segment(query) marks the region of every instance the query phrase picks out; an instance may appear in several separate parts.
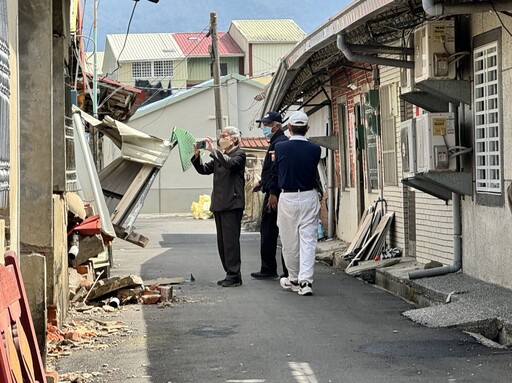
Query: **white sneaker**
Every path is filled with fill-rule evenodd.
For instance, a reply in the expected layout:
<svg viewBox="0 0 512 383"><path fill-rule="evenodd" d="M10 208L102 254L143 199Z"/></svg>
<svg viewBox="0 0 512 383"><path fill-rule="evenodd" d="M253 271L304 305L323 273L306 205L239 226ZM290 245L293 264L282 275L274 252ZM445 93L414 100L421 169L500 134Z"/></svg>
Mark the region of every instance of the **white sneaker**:
<svg viewBox="0 0 512 383"><path fill-rule="evenodd" d="M299 290L299 286L298 282L289 280L287 277L284 277L280 279L280 284L283 289L291 290L295 292L298 292Z"/></svg>
<svg viewBox="0 0 512 383"><path fill-rule="evenodd" d="M309 282L301 282L300 285L300 287L298 291L298 294L304 296L309 296L313 295L312 284Z"/></svg>

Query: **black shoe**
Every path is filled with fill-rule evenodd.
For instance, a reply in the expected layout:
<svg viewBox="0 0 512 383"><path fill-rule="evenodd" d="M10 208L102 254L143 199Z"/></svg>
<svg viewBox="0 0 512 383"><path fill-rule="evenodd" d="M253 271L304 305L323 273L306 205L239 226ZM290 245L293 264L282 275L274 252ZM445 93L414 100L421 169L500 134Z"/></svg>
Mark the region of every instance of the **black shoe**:
<svg viewBox="0 0 512 383"><path fill-rule="evenodd" d="M239 279L225 279L221 284L222 287L233 287L240 286L242 285L242 281L241 278L237 278Z"/></svg>
<svg viewBox="0 0 512 383"><path fill-rule="evenodd" d="M250 274L253 278L261 280L273 280L278 278L278 277L277 273L272 274L259 272L254 272Z"/></svg>
<svg viewBox="0 0 512 383"><path fill-rule="evenodd" d="M222 285L222 283L227 279L224 279L217 281L217 285L220 285L218 286Z"/></svg>

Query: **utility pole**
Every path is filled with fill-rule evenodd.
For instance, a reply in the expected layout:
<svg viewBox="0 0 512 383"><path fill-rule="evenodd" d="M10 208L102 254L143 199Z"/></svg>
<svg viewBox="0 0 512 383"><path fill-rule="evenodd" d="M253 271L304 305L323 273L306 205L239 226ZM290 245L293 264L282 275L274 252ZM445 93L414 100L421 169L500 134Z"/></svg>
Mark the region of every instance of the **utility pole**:
<svg viewBox="0 0 512 383"><path fill-rule="evenodd" d="M223 128L223 123L221 103L221 94L220 89L221 85L220 76L220 59L218 49L217 24L217 14L214 12L210 12L210 30L208 34L212 36L212 44L210 48L210 54L211 52L213 70L214 90L215 109L216 127L216 135L218 139L220 137L220 133Z"/></svg>

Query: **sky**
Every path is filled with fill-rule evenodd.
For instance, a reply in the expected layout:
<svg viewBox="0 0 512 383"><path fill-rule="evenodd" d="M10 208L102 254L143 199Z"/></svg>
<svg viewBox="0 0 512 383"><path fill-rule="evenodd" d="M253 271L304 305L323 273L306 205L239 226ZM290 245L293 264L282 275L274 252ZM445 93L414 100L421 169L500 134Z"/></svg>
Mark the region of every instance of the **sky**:
<svg viewBox="0 0 512 383"><path fill-rule="evenodd" d="M351 0L201 0L161 0L157 3L146 0L83 0L84 8L84 35L92 37L93 5L94 1L98 3L97 22L97 31L98 51L103 51L107 34L126 34L129 27L129 33L176 32L201 32L209 27L210 12L217 12L218 32L226 32L232 20L271 19L292 19L308 34L345 8ZM92 46L88 43L87 50L92 51ZM133 11L132 23L128 22Z"/></svg>

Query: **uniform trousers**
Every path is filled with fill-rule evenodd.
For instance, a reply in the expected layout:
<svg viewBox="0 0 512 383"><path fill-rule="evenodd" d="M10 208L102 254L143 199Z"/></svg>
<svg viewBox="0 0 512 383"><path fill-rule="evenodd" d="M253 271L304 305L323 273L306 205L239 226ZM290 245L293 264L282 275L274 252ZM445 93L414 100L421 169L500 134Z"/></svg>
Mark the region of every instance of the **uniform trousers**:
<svg viewBox="0 0 512 383"><path fill-rule="evenodd" d="M288 277L290 281L306 282L313 283L313 277L317 243L318 225L318 214L320 209L320 205L317 190L299 192L285 192L281 193L278 206L277 224L280 232L284 261L288 270Z"/></svg>
<svg viewBox="0 0 512 383"><path fill-rule="evenodd" d="M243 215L243 209L233 209L235 210L221 211L214 212L217 236L217 243L219 255L224 269L226 273L226 279L240 279L241 258L240 245L241 222Z"/></svg>
<svg viewBox="0 0 512 383"><path fill-rule="evenodd" d="M277 225L277 210L272 209L267 206L270 193L267 191L264 198L261 218L260 231L260 247L261 267L260 272L264 274L277 274L277 265L276 256L279 233L279 229ZM287 277L287 272L282 255L280 256L283 268L283 274Z"/></svg>

